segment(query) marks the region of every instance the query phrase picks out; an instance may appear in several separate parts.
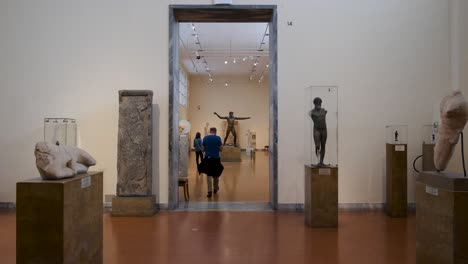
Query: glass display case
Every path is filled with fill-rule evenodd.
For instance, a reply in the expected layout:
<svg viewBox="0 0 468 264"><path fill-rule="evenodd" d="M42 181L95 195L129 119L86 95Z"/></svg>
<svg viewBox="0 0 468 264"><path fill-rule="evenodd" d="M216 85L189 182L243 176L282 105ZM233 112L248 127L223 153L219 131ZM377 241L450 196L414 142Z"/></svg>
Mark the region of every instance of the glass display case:
<svg viewBox="0 0 468 264"><path fill-rule="evenodd" d="M433 125L424 125L422 129L423 140L423 144L435 144L437 137L437 133L438 125L435 121Z"/></svg>
<svg viewBox="0 0 468 264"><path fill-rule="evenodd" d="M54 144L58 145L77 146L77 124L75 119L67 118L44 118L44 141Z"/></svg>
<svg viewBox="0 0 468 264"><path fill-rule="evenodd" d="M338 166L338 87L334 86L311 86L306 88L305 95L304 123L305 133L304 143L305 163L307 165L320 167L325 166L329 166L333 167Z"/></svg>
<svg viewBox="0 0 468 264"><path fill-rule="evenodd" d="M408 129L407 125L390 125L386 126L386 143L389 144L407 144L408 136Z"/></svg>

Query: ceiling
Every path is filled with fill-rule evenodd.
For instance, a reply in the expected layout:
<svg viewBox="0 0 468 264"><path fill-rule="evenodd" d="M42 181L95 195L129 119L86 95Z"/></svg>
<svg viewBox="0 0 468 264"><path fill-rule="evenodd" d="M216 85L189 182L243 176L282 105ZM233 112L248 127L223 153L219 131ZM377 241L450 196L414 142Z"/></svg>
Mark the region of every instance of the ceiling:
<svg viewBox="0 0 468 264"><path fill-rule="evenodd" d="M244 78L248 80L261 82L268 75L269 51L268 23L179 23L179 37L180 59L182 65L187 70L189 75L205 77L209 80L217 81L217 76L223 76L232 75Z"/></svg>

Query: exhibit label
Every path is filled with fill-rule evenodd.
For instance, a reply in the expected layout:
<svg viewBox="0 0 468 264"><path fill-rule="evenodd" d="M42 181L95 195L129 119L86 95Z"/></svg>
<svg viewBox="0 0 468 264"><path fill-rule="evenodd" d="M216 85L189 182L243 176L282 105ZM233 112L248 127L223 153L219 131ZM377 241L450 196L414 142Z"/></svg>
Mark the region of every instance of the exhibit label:
<svg viewBox="0 0 468 264"><path fill-rule="evenodd" d="M405 145L395 145L395 151L405 151Z"/></svg>
<svg viewBox="0 0 468 264"><path fill-rule="evenodd" d="M321 168L323 169L319 169L319 175L330 175L331 173L331 169L327 168Z"/></svg>
<svg viewBox="0 0 468 264"><path fill-rule="evenodd" d="M81 188L86 188L90 186L91 184L91 180L90 176L88 176L81 179Z"/></svg>
<svg viewBox="0 0 468 264"><path fill-rule="evenodd" d="M438 196L438 189L431 187L427 185L426 185L425 189L426 193L436 196Z"/></svg>

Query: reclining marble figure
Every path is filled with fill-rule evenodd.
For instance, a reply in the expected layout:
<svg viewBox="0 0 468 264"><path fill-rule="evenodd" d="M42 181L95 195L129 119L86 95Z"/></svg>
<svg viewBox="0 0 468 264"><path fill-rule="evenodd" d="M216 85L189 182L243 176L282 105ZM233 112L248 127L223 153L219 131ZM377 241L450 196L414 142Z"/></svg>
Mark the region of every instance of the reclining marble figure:
<svg viewBox="0 0 468 264"><path fill-rule="evenodd" d="M36 166L42 178L46 180L54 180L76 176L76 174L87 172L88 168L96 164L95 159L87 152L79 148L68 146L57 146L57 145L45 142L38 142L35 147Z"/></svg>
<svg viewBox="0 0 468 264"><path fill-rule="evenodd" d="M456 145L459 139L460 132L462 131L468 119L468 103L464 98L460 90L454 90L452 94L443 98L440 105L440 113L441 123L438 129L438 133L434 152L434 162L435 168L439 171L445 170L453 154Z"/></svg>

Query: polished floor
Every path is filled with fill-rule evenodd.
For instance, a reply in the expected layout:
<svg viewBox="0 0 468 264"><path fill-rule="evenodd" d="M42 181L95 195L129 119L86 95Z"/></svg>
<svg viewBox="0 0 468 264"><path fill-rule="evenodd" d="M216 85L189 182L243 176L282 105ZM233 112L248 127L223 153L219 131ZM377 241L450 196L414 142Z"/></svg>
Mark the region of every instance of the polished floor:
<svg viewBox="0 0 468 264"><path fill-rule="evenodd" d="M289 263L300 264L404 264L415 263L415 219L414 214L406 218L389 218L380 212L339 212L339 229L314 229L306 227L303 222L303 214L298 212L165 212L157 213L154 217L131 218L127 217L113 218L107 212L104 216L104 263L115 264L165 263L184 264L263 264ZM0 264L15 264L15 212L0 212Z"/></svg>
<svg viewBox="0 0 468 264"><path fill-rule="evenodd" d="M206 197L207 191L207 179L205 174L198 175L196 168L195 152L190 152L189 163L189 186L190 202L220 201L225 202L267 202L269 199L269 165L268 152L256 151L254 160L243 151L241 156L242 162L223 162L224 170L219 183L220 189L218 193L210 199ZM183 191L181 187L179 190L179 200L184 201Z"/></svg>

